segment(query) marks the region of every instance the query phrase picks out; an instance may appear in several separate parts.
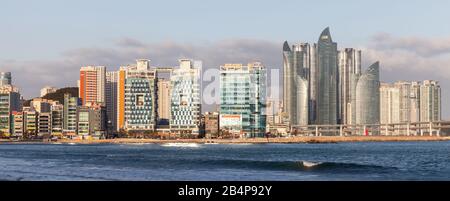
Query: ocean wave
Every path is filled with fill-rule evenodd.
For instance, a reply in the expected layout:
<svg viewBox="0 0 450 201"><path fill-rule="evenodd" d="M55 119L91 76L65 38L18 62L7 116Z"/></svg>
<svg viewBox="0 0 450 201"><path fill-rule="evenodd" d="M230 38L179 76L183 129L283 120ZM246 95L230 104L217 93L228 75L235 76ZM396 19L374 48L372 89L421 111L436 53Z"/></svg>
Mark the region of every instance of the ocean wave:
<svg viewBox="0 0 450 201"><path fill-rule="evenodd" d="M383 166L367 164L348 163L332 162L323 162L301 161L272 161L240 160L212 160L210 161L203 161L202 163L207 166L209 165L213 166L229 168L244 169L258 169L269 170L292 171L360 171L370 171L395 169L396 168Z"/></svg>
<svg viewBox="0 0 450 201"><path fill-rule="evenodd" d="M194 147L192 148L200 147L200 145L196 143L164 143L166 144L162 144L161 146L168 147Z"/></svg>

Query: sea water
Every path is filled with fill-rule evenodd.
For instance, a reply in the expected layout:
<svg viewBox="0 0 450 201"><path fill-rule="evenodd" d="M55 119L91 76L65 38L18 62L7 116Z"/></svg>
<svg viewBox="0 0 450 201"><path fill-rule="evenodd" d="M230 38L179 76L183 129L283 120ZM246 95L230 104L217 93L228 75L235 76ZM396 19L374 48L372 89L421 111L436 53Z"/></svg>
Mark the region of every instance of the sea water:
<svg viewBox="0 0 450 201"><path fill-rule="evenodd" d="M0 180L151 180L225 180L229 181L244 180L373 180L450 180L450 142L445 140L440 142L370 142L323 144L249 144L245 146L237 144L191 144L187 146L180 144L61 144L0 144Z"/></svg>

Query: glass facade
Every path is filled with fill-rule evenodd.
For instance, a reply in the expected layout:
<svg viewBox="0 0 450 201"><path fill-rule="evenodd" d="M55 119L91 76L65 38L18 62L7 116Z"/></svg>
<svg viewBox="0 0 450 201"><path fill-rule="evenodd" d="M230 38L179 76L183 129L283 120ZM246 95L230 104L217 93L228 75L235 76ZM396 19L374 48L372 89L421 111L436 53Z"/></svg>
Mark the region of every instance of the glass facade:
<svg viewBox="0 0 450 201"><path fill-rule="evenodd" d="M125 122L127 130L153 130L155 125L156 120L155 107L155 78L153 73L153 75L143 72L142 77L127 77L125 85Z"/></svg>
<svg viewBox="0 0 450 201"><path fill-rule="evenodd" d="M16 92L12 91L6 91L8 90L4 91L0 91L0 132L6 133L10 134L13 133L13 122L12 115L13 111L19 111L20 109L20 94Z"/></svg>
<svg viewBox="0 0 450 201"><path fill-rule="evenodd" d="M338 82L337 55L337 44L333 42L330 34L329 28L326 28L320 36L318 43L317 57L318 65L317 74L318 78L317 83L317 115L316 124L338 124L338 110L337 112L338 100L337 93L338 89L337 86Z"/></svg>
<svg viewBox="0 0 450 201"><path fill-rule="evenodd" d="M202 66L200 61L195 61L187 59L180 59L180 68L175 70L174 71L171 77L171 109L170 127L172 132L182 135L185 134L192 134L197 135L199 134L199 130L201 114L201 100L200 89L201 91L200 82L201 84L200 75Z"/></svg>
<svg viewBox="0 0 450 201"><path fill-rule="evenodd" d="M287 114L291 125L307 125L309 120L309 85L311 65L311 50L313 50L308 43L303 43L294 45L291 51L286 41L283 48L284 92L284 100L285 106L284 110Z"/></svg>
<svg viewBox="0 0 450 201"><path fill-rule="evenodd" d="M64 97L63 117L63 132L68 132L75 133L77 128L77 107L81 105L81 101L80 98L76 97L71 97L70 94L65 94Z"/></svg>
<svg viewBox="0 0 450 201"><path fill-rule="evenodd" d="M379 62L376 62L369 67L364 74L361 75L358 81L356 89L356 124L376 124L380 123L380 92L379 69Z"/></svg>
<svg viewBox="0 0 450 201"><path fill-rule="evenodd" d="M248 64L248 66L242 66L242 64L228 64L221 66L220 79L220 127L226 129L235 131L239 130L243 137L264 137L266 125L266 113L265 109L266 97L266 71L264 66L258 62Z"/></svg>
<svg viewBox="0 0 450 201"><path fill-rule="evenodd" d="M356 105L355 103L356 97L355 93L357 80L361 73L361 50L357 50L353 48L346 48L338 52L339 83L338 86L339 101L338 112L340 114L339 119L342 124L353 124L356 120Z"/></svg>
<svg viewBox="0 0 450 201"><path fill-rule="evenodd" d="M3 93L1 94L0 95L0 132L7 133L11 132L10 131L10 116L9 97L9 93Z"/></svg>

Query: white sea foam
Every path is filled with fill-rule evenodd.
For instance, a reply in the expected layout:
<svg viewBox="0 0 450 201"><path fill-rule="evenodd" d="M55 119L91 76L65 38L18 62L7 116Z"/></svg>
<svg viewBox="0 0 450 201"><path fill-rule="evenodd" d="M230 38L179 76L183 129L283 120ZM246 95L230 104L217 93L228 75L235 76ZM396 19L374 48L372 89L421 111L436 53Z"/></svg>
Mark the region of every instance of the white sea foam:
<svg viewBox="0 0 450 201"><path fill-rule="evenodd" d="M320 162L316 162L304 161L300 161L300 162L302 166L310 168L310 167L314 167L321 164Z"/></svg>
<svg viewBox="0 0 450 201"><path fill-rule="evenodd" d="M199 147L199 144L195 143L164 143L166 144L162 144L161 146L168 147Z"/></svg>

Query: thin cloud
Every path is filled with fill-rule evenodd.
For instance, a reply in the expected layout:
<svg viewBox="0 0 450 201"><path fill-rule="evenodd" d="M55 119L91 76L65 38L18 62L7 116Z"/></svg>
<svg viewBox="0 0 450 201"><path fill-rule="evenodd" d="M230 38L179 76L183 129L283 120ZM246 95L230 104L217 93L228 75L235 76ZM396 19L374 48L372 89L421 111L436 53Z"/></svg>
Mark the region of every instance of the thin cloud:
<svg viewBox="0 0 450 201"><path fill-rule="evenodd" d="M107 66L108 70L117 70L119 66L134 63L137 58L150 58L153 66L177 66L179 58L191 58L202 60L204 69L216 68L225 63L245 63L256 60L260 60L269 68L282 68L282 59L281 54L282 42L277 42L265 40L243 39L230 39L198 44L182 43L171 41L165 41L157 43L147 43L133 38L123 38L112 42L112 47L94 47L71 49L61 53L60 59L50 60L40 60L26 61L16 60L0 61L1 71L12 71L14 83L20 87L22 92L27 98L37 96L40 88L46 85L51 85L59 87L68 86L76 86L79 67L86 65L102 65ZM363 46L363 62L365 67L376 61L380 61L381 67L381 80L391 82L398 80L417 80L432 79L440 81L442 89L442 103L450 99L450 71L450 38L397 37L386 33L381 33L373 36L369 42ZM450 118L450 107L443 106L443 117Z"/></svg>

